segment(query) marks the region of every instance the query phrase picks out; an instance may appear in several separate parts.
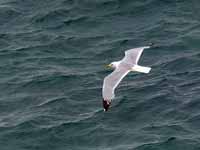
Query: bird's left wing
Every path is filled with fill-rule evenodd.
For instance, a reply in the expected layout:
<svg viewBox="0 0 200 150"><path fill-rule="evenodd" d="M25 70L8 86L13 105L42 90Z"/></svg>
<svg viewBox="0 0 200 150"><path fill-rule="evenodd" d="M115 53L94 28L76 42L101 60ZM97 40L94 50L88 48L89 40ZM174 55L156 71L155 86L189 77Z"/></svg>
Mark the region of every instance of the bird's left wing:
<svg viewBox="0 0 200 150"><path fill-rule="evenodd" d="M128 64L134 65L138 63L140 57L144 49L149 48L151 47L147 46L145 47L141 47L132 49L125 51L125 56L122 61L123 61Z"/></svg>
<svg viewBox="0 0 200 150"><path fill-rule="evenodd" d="M123 78L127 75L130 70L126 67L122 66L124 65L119 65L113 72L104 78L103 89L102 88L102 93L104 100L110 100L114 98L114 91L115 89Z"/></svg>

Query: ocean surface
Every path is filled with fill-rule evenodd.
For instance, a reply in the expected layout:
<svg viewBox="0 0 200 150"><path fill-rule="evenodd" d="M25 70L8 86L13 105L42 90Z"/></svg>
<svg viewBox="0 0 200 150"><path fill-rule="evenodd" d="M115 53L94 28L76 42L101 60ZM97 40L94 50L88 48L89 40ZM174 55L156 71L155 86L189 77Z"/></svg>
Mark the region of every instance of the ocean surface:
<svg viewBox="0 0 200 150"><path fill-rule="evenodd" d="M200 0L195 0L0 0L0 150L200 150ZM152 67L151 73L147 74L136 73L132 72L125 77L116 90L116 96L109 111L103 113L101 92L104 77L113 71L108 69L104 65L124 58L124 50L147 45L154 42L154 47L145 50L139 62L140 65Z"/></svg>

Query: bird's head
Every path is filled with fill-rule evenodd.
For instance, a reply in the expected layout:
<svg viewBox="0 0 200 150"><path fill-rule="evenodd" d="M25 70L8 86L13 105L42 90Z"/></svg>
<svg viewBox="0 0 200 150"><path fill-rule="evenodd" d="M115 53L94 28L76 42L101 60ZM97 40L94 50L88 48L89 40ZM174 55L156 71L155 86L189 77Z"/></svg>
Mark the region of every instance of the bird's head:
<svg viewBox="0 0 200 150"><path fill-rule="evenodd" d="M117 68L120 63L120 61L116 61L109 64L105 66L108 68L112 68L113 69Z"/></svg>
<svg viewBox="0 0 200 150"><path fill-rule="evenodd" d="M103 99L103 103L104 111L107 111L109 109L111 102L108 101Z"/></svg>

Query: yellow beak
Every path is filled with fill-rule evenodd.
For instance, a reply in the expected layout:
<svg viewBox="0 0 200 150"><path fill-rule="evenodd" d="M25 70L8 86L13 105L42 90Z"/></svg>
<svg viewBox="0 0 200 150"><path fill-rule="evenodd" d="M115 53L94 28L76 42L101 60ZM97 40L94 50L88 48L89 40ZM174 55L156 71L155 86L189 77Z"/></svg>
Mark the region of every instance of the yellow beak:
<svg viewBox="0 0 200 150"><path fill-rule="evenodd" d="M112 68L111 64L109 64L104 67L108 68Z"/></svg>

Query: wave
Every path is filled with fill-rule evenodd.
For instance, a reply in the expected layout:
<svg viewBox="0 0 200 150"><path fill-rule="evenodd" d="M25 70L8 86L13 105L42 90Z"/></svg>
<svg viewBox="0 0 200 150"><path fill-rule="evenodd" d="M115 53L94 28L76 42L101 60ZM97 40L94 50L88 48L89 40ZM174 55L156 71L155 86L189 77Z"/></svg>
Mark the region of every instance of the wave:
<svg viewBox="0 0 200 150"><path fill-rule="evenodd" d="M1 21L0 26L1 26L7 23L11 22L15 19L21 15L21 13L15 9L11 7L7 6L4 6L4 5L0 7L0 23Z"/></svg>
<svg viewBox="0 0 200 150"><path fill-rule="evenodd" d="M171 137L169 138L165 141L160 142L150 143L144 144L140 146L133 148L136 150L153 149L171 149L176 148L178 150L185 149L183 148L187 149L191 149L191 147L195 149L198 149L198 146L199 142L195 140L188 139L184 139L175 137Z"/></svg>

